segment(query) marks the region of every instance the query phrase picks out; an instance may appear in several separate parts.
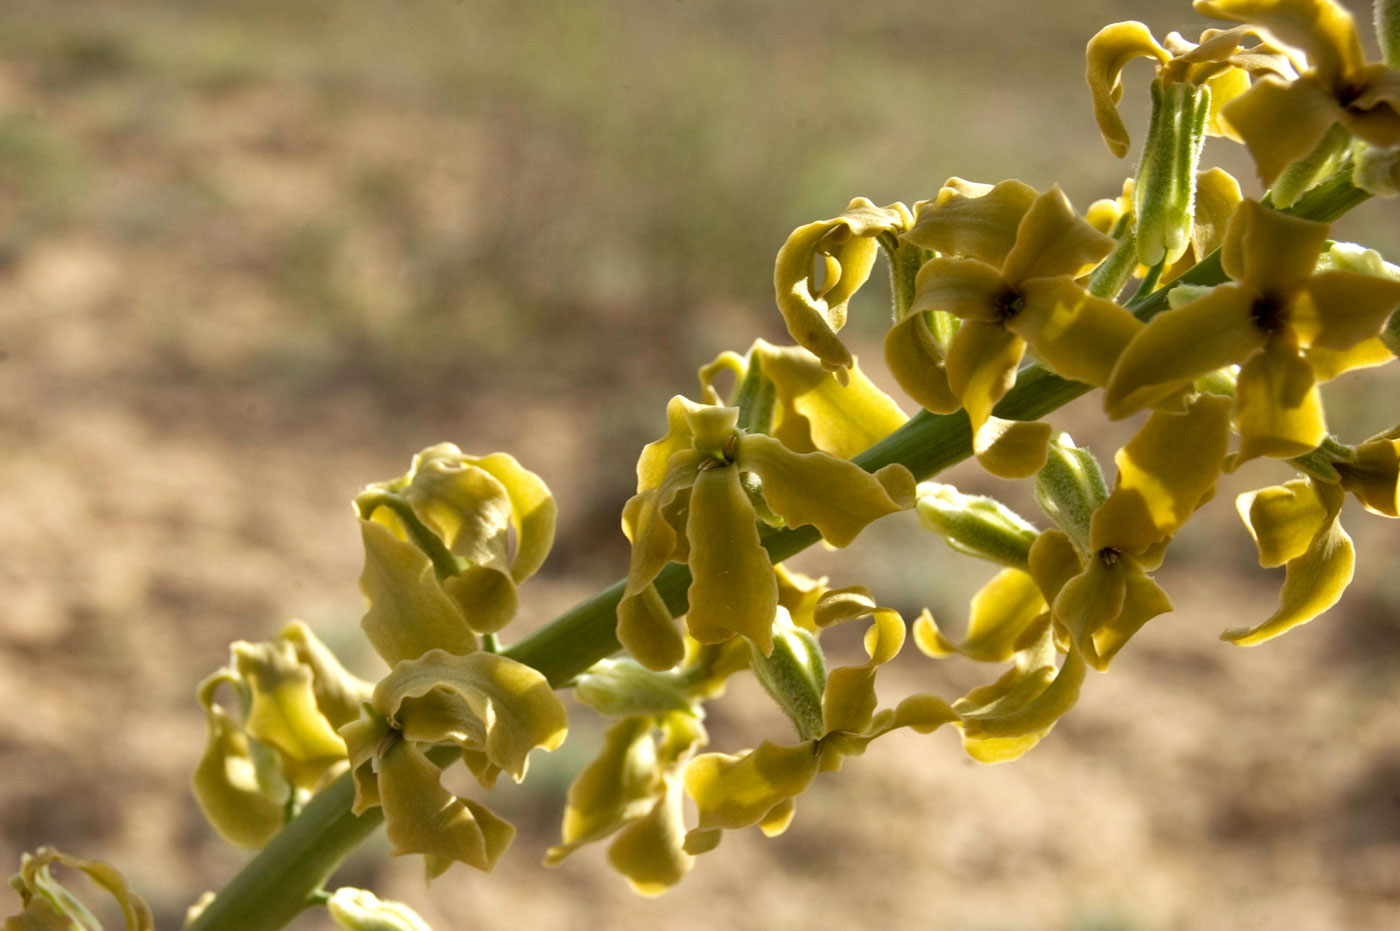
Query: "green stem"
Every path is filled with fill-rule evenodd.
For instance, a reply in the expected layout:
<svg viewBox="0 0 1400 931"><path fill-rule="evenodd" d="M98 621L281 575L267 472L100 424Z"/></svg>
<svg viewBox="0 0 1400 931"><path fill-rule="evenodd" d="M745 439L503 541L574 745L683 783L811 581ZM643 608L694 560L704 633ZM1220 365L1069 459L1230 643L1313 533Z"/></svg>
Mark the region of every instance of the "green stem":
<svg viewBox="0 0 1400 931"><path fill-rule="evenodd" d="M1374 20L1383 62L1393 68L1400 68L1400 0L1374 0Z"/></svg>
<svg viewBox="0 0 1400 931"><path fill-rule="evenodd" d="M188 931L275 931L297 916L339 863L383 821L379 808L357 817L349 813L355 790L348 772L319 793L216 897ZM615 612L626 583L621 580L565 612L549 624L512 645L504 655L540 670L557 688L618 649ZM966 412L938 416L925 411L853 460L870 472L895 461L906 466L921 481L971 456L971 432ZM1090 391L1089 386L1057 376L1038 364L1020 371L1016 385L995 408L996 416L1017 420L1037 419ZM1352 187L1344 177L1325 181L1285 212L1308 219L1330 222L1370 196ZM763 544L775 562L789 558L821 539L813 526L764 531ZM655 583L667 606L677 615L684 612L690 576L686 566L672 563L661 572ZM1217 251L1172 283L1212 285L1226 281ZM1128 305L1138 317L1146 320L1166 309L1170 285Z"/></svg>

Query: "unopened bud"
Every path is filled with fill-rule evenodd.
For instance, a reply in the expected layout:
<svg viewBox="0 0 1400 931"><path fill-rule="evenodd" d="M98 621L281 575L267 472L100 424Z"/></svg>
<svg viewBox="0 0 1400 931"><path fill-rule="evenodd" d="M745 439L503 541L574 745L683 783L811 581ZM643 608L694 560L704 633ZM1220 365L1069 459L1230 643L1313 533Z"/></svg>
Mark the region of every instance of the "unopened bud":
<svg viewBox="0 0 1400 931"><path fill-rule="evenodd" d="M1159 78L1152 83L1152 112L1149 130L1132 195L1138 258L1146 266L1170 265L1182 256L1190 244L1195 206L1196 172L1204 140L1211 93L1208 86L1181 82L1164 83Z"/></svg>
<svg viewBox="0 0 1400 931"><path fill-rule="evenodd" d="M918 485L916 508L922 524L928 529L940 534L953 549L1012 568L1027 569L1030 548L1039 534L1035 527L997 500L988 497L965 495L950 485L929 482Z"/></svg>
<svg viewBox="0 0 1400 931"><path fill-rule="evenodd" d="M428 924L405 904L390 900L381 900L369 891L343 886L332 894L327 902L327 907L333 920L338 927L352 931L432 931Z"/></svg>
<svg viewBox="0 0 1400 931"><path fill-rule="evenodd" d="M1076 447L1069 435L1062 433L1050 444L1046 464L1037 475L1035 487L1036 498L1045 514L1085 553L1089 550L1091 516L1109 495L1100 466L1090 451Z"/></svg>
<svg viewBox="0 0 1400 931"><path fill-rule="evenodd" d="M622 717L642 715L658 715L673 711L686 711L692 707L678 674L670 672L655 672L630 659L603 659L578 677L574 689L576 699L610 717Z"/></svg>
<svg viewBox="0 0 1400 931"><path fill-rule="evenodd" d="M826 683L826 665L818 640L811 632L794 625L786 609L778 606L773 631L773 650L766 656L756 647L752 648L751 664L757 679L794 723L801 740L815 739L823 734L822 698Z"/></svg>

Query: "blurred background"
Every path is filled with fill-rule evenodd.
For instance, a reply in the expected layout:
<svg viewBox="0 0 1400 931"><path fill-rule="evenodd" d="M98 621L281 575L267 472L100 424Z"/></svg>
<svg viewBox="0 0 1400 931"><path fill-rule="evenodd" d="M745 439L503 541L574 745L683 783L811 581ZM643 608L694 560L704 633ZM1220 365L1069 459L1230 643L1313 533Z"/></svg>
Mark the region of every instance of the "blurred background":
<svg viewBox="0 0 1400 931"><path fill-rule="evenodd" d="M694 369L722 350L787 339L772 300L772 257L793 227L839 213L854 195L913 204L951 176L1062 185L1078 207L1116 194L1132 163L1113 160L1096 133L1083 80L1083 44L1105 23L1129 18L1194 36L1203 25L1184 0L1026 2L642 0L0 0L0 701L0 870L42 843L116 863L172 929L198 892L219 886L248 858L207 829L185 786L205 740L194 684L226 659L229 640L268 638L291 616L306 620L365 677L384 671L358 634L360 550L349 501L361 484L401 474L418 448L449 440L476 454L507 449L547 480L561 502L561 536L545 571L525 589L520 631L539 624L626 571L618 518L640 446L663 432L666 398L696 391ZM1042 745L1017 764L986 768L964 759L955 732L891 735L806 794L786 835L733 834L666 898L638 899L591 848L547 872L538 859L556 837L567 784L594 752L601 723L580 709L565 748L534 760L530 782L492 794L521 834L492 877L458 866L425 891L418 859L390 860L381 837L354 857L339 878L408 900L438 929L950 927L965 929L1350 929L1400 926L1400 594L1395 526L1349 505L1343 516L1360 549L1357 579L1342 605L1314 623L1253 651L1218 643L1217 631L1270 614L1282 573L1261 570L1230 503L1236 493L1286 478L1279 464L1254 463L1224 483L1215 505L1183 533L1160 577L1180 610L1153 622ZM953 553L901 514L840 555L816 554L798 566L865 585L911 618L925 605L954 630L990 569ZM1332 428L1352 442L1392 424L1394 388L1367 373L1343 377L1328 395ZM749 684L712 706L713 749L733 751L788 732ZM922 658L913 650L881 680L886 696L920 688L955 697L990 672ZM878 382L887 295L880 269L853 307L850 338ZM1091 398L1053 418L1106 461L1135 425L1100 425ZM1393 203L1369 203L1335 232L1400 257ZM1026 490L960 466L948 480L1028 508ZM1128 68L1127 123L1142 138L1148 65ZM1241 151L1217 139L1205 153L1257 190Z"/></svg>

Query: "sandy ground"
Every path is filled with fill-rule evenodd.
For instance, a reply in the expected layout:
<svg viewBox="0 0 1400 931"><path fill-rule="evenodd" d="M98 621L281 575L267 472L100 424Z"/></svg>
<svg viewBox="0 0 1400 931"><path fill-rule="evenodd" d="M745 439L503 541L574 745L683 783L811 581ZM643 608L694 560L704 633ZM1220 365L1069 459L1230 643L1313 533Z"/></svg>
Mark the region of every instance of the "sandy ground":
<svg viewBox="0 0 1400 931"><path fill-rule="evenodd" d="M195 894L224 882L246 858L207 829L185 787L204 737L193 685L224 660L230 639L268 637L290 616L308 621L365 676L382 670L359 636L358 543L348 502L361 484L401 473L415 449L446 439L480 453L506 448L547 479L562 504L557 553L527 591L521 625L539 624L625 570L625 546L616 524L638 446L660 432L666 397L693 390L692 369L722 349L782 335L766 289L772 253L788 229L898 181L911 203L949 173L986 178L1017 152L978 161L922 121L903 136L893 112L918 103L856 87L857 110L838 94L872 57L921 37L955 46L961 34L1019 53L1023 69L993 83L969 65L946 76L973 105L946 107L976 142L1092 133L1075 46L1108 18L1171 10L1164 27L1190 22L1175 5L1078 4L1066 23L1038 15L987 34L994 12L956 14L941 32L902 4L881 6L857 29L823 6L804 27L758 5L747 25L774 40L722 44L723 29L619 4L599 6L588 41L634 43L675 70L593 61L565 41L534 53L503 6L395 17L384 7L244 4L217 16L152 2L123 17L105 4L74 4L51 14L19 1L0 63L0 341L0 700L10 710L0 749L0 865L43 843L117 863L172 929ZM417 862L390 860L380 839L347 863L342 879L407 899L437 928L680 928L1243 929L1319 931L1400 927L1400 585L1396 525L1347 507L1361 562L1346 601L1317 622L1252 651L1218 643L1218 630L1267 615L1279 578L1259 568L1229 504L1235 493L1285 477L1262 464L1230 479L1208 516L1187 528L1160 577L1180 610L1153 623L1042 745L1016 764L986 768L964 759L954 732L891 735L802 798L793 827L779 839L735 833L666 898L637 899L592 849L547 872L538 859L555 838L566 784L591 755L601 724L580 710L569 742L492 800L521 827L515 848L491 877L458 867L425 891ZM924 604L955 624L984 570L898 517L837 558L818 553L807 567L865 584L912 617ZM747 682L712 709L716 750L785 738L784 724ZM954 697L987 673L911 651L881 681L888 701L919 688ZM1343 378L1332 425L1352 440L1391 423L1384 378ZM1093 138L1059 153L1078 201L1113 193L1115 167ZM685 92L762 78L775 112L722 125L724 93L696 104ZM1055 420L1106 458L1123 436L1082 403ZM618 90L592 118L571 112L592 62ZM1393 205L1372 204L1349 234L1396 246ZM751 165L729 150L777 112L794 121L782 144L755 142ZM891 174L851 168L840 130L859 131ZM879 282L853 337L868 359L877 357ZM432 37L459 27L483 73L453 71L458 59ZM1025 493L960 466L955 482L1023 502ZM1018 101L1016 81L1047 80L1046 116ZM1052 155L1038 143L1020 154L1045 185ZM474 103L444 109L444 89L471 78ZM485 79L496 37L531 84L502 64ZM897 90L920 79L892 65L875 84ZM381 61L364 50L378 28L397 45ZM937 170L909 149L930 146ZM654 134L681 141L648 150Z"/></svg>

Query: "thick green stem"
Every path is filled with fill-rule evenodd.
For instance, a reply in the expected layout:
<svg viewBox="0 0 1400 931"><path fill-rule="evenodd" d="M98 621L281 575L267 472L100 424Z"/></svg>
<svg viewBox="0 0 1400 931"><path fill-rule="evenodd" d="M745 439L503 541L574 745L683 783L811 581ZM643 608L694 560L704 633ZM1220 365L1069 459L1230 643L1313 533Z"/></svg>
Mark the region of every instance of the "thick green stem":
<svg viewBox="0 0 1400 931"><path fill-rule="evenodd" d="M308 904L339 863L383 821L377 808L358 818L349 812L354 788L348 773L328 786L220 892L188 931L277 931ZM600 660L618 651L615 611L625 585L621 580L559 616L554 621L511 646L504 655L540 670L557 688ZM971 456L971 430L965 412L944 415L921 412L900 429L853 460L870 471L898 461L922 481ZM1089 386L1061 378L1037 364L1020 371L1016 385L995 408L996 416L1016 420L1035 420L1090 391ZM1339 176L1308 192L1285 212L1308 219L1330 222L1370 197ZM787 559L821 539L813 526L765 531L762 542L775 562ZM686 566L669 564L654 583L673 614L684 613L690 576ZM1217 251L1171 284L1215 285L1225 280ZM1167 308L1167 286L1129 305L1136 315L1146 320Z"/></svg>
<svg viewBox="0 0 1400 931"><path fill-rule="evenodd" d="M1400 68L1400 0L1374 0L1374 18L1378 41L1381 49L1383 62L1393 68Z"/></svg>

